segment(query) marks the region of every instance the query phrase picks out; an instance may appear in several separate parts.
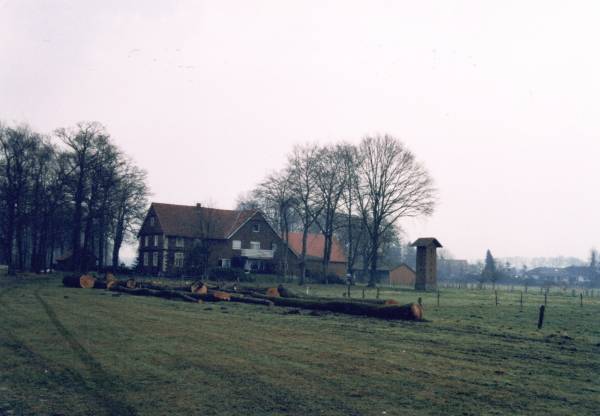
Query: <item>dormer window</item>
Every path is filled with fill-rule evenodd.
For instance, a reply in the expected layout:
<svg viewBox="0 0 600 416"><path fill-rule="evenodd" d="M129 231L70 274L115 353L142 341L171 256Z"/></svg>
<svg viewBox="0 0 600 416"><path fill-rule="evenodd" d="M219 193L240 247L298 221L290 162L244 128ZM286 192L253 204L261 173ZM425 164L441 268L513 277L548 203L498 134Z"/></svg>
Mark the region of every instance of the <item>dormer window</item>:
<svg viewBox="0 0 600 416"><path fill-rule="evenodd" d="M149 223L150 221L150 226L154 226L155 224L155 219L154 217L150 217Z"/></svg>
<svg viewBox="0 0 600 416"><path fill-rule="evenodd" d="M258 223L254 223L253 226L253 232L260 232L260 224Z"/></svg>

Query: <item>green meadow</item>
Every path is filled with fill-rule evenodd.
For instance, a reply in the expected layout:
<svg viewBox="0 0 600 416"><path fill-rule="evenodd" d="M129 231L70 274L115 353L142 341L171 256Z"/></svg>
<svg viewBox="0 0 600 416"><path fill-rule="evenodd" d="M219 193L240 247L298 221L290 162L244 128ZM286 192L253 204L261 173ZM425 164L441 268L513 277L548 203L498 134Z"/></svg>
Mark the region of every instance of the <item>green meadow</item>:
<svg viewBox="0 0 600 416"><path fill-rule="evenodd" d="M589 293L581 300L578 293L554 289L549 293L543 329L537 330L539 305L545 302L538 288L529 288L520 307L521 289L499 289L497 306L493 290L440 289L439 307L436 293L400 289L380 288L380 297L406 303L423 300L426 322L389 321L336 314L313 314L305 310L231 303L189 303L146 297L135 297L103 290L63 288L59 276L10 278L1 276L0 287L0 415L353 415L534 414L591 415L600 413L600 296ZM346 287L310 285L309 294L340 298ZM352 287L351 297L362 298L362 286ZM375 298L376 290L366 288L364 297ZM307 290L290 284L293 290Z"/></svg>

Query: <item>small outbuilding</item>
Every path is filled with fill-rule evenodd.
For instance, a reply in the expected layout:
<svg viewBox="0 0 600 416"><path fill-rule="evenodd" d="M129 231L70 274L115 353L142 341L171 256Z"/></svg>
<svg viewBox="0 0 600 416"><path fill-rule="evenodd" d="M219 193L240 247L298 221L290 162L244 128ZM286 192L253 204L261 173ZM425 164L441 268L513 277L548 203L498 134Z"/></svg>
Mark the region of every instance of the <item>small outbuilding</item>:
<svg viewBox="0 0 600 416"><path fill-rule="evenodd" d="M418 290L433 290L437 289L437 248L443 247L439 241L435 238L430 237L428 238L419 238L411 245L417 248L417 257L416 264L417 268L416 272L415 289Z"/></svg>
<svg viewBox="0 0 600 416"><path fill-rule="evenodd" d="M403 263L390 270L389 275L389 284L395 286L414 286L416 279L416 273L411 267L404 263Z"/></svg>

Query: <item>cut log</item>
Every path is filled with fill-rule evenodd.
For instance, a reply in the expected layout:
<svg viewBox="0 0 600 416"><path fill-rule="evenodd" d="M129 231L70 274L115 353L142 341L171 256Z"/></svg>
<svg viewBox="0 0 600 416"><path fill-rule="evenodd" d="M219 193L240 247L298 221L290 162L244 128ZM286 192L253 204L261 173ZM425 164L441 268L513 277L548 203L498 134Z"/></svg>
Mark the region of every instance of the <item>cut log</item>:
<svg viewBox="0 0 600 416"><path fill-rule="evenodd" d="M126 287L131 289L136 288L136 283L134 279L132 278L131 278L126 281Z"/></svg>
<svg viewBox="0 0 600 416"><path fill-rule="evenodd" d="M113 287L109 290L118 292L125 293L136 296L149 296L162 298L167 299L176 299L196 303L198 302L198 299L178 291L156 290L142 288L138 289L134 289L125 287L123 286L117 285Z"/></svg>
<svg viewBox="0 0 600 416"><path fill-rule="evenodd" d="M393 299L387 299L389 300L385 300L384 304L387 305L398 305L399 303L399 302Z"/></svg>
<svg viewBox="0 0 600 416"><path fill-rule="evenodd" d="M191 292L194 293L200 294L204 294L208 293L208 286L201 281L196 281L198 282L194 282L191 286Z"/></svg>
<svg viewBox="0 0 600 416"><path fill-rule="evenodd" d="M82 275L80 278L81 287L84 288L94 288L94 287L96 280L93 276L89 275Z"/></svg>
<svg viewBox="0 0 600 416"><path fill-rule="evenodd" d="M229 301L231 300L231 296L229 293L221 291L213 291L208 294L212 295L215 299L222 301Z"/></svg>
<svg viewBox="0 0 600 416"><path fill-rule="evenodd" d="M109 272L108 271L105 275L105 278L106 282L113 280L117 280L115 276L113 276L115 275Z"/></svg>
<svg viewBox="0 0 600 416"><path fill-rule="evenodd" d="M322 310L353 315L359 315L378 318L394 320L423 320L423 311L421 307L415 304L401 305L377 305L358 302L338 301L325 301L276 297L270 298L276 306L294 307L315 310Z"/></svg>
<svg viewBox="0 0 600 416"><path fill-rule="evenodd" d="M280 297L280 294L277 288L273 287L266 289L266 296L269 297Z"/></svg>
<svg viewBox="0 0 600 416"><path fill-rule="evenodd" d="M250 297L236 295L232 295L230 299L231 302L235 302L251 304L261 305L270 307L274 305L274 304L271 300L254 298Z"/></svg>
<svg viewBox="0 0 600 416"><path fill-rule="evenodd" d="M94 288L96 282L95 278L89 275L83 275L79 276L74 275L70 276L65 276L63 279L63 285L67 287L82 288Z"/></svg>
<svg viewBox="0 0 600 416"><path fill-rule="evenodd" d="M97 279L94 284L94 289L106 289L107 287L107 283L105 280L101 280Z"/></svg>

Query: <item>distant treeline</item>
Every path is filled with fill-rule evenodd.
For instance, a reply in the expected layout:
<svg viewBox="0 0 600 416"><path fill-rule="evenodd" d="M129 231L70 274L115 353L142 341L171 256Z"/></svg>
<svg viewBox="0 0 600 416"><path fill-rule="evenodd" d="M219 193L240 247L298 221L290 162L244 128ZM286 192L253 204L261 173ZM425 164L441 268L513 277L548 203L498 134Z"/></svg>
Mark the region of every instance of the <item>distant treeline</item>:
<svg viewBox="0 0 600 416"><path fill-rule="evenodd" d="M24 125L12 126L0 124L0 243L2 261L8 264L9 273L29 270L37 272L53 267L56 253L62 252L64 266L73 270L84 270L93 267L119 266L119 252L123 242L132 234L146 212L148 191L145 172L139 168L114 144L105 128L97 122L82 122L71 128L59 128L50 135L41 134Z"/></svg>

